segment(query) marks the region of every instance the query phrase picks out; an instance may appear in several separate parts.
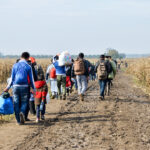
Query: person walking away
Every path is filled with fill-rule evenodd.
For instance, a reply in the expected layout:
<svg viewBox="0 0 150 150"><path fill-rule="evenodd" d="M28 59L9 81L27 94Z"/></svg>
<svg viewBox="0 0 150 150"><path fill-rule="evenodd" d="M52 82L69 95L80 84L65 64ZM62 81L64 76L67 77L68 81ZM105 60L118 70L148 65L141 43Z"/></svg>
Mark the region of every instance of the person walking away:
<svg viewBox="0 0 150 150"><path fill-rule="evenodd" d="M45 115L46 105L46 96L48 91L48 87L45 80L44 75L44 73L42 69L40 68L38 68L37 73L37 81L35 83L36 90L35 97L36 113L36 121L37 123L41 120L39 119L44 120L45 120L45 116L43 115Z"/></svg>
<svg viewBox="0 0 150 150"><path fill-rule="evenodd" d="M12 85L13 89L13 93L14 107L15 115L17 122L18 125L21 125L25 123L25 115L27 108L29 97L29 86L31 86L33 90L34 93L35 91L34 80L33 78L32 69L30 65L29 65L27 61L29 60L30 54L27 52L23 52L21 56L21 60L13 66L12 70L11 79L10 83L4 91L7 91L7 93Z"/></svg>
<svg viewBox="0 0 150 150"><path fill-rule="evenodd" d="M29 110L31 114L34 115L36 114L34 101L33 94L33 92L32 94L30 89L32 88L29 86L29 96L28 100L29 98L27 105L27 109L25 115L25 119L26 121L30 121L30 119L28 118ZM30 57L28 61L27 61L30 66L31 66L33 75L34 81L37 81L37 74L35 68L36 64L37 66L36 61L34 57Z"/></svg>
<svg viewBox="0 0 150 150"><path fill-rule="evenodd" d="M117 67L119 71L121 68L121 61L120 58L117 62L117 66L118 65Z"/></svg>
<svg viewBox="0 0 150 150"><path fill-rule="evenodd" d="M111 69L109 69L108 74L108 85L110 90L111 85L113 85L113 83L112 82L116 75L117 67L115 62L113 61L111 56L108 56L108 60L111 66ZM109 68L110 68L110 67L109 66Z"/></svg>
<svg viewBox="0 0 150 150"><path fill-rule="evenodd" d="M66 100L66 74L65 65L63 66L59 66L58 59L59 61L59 56L55 56L54 60L55 60L53 64L56 70L57 81L58 93L58 97L61 101L61 99ZM61 89L62 86L62 91Z"/></svg>
<svg viewBox="0 0 150 150"><path fill-rule="evenodd" d="M89 63L88 61L84 59L84 54L82 53L81 52L78 56L77 61L76 59L73 65L72 71L72 75L73 77L75 73L78 87L78 93L80 97L80 100L83 101L84 101L84 95L87 89L87 79L89 75L89 69L88 71L89 67Z"/></svg>
<svg viewBox="0 0 150 150"><path fill-rule="evenodd" d="M72 85L71 76L72 65L68 65L70 66L66 66L66 92L68 97L70 92L71 94L72 90L71 92L72 88L71 90Z"/></svg>
<svg viewBox="0 0 150 150"><path fill-rule="evenodd" d="M57 85L57 81L56 70L53 63L49 65L46 72L46 80L47 82L50 81L50 85L49 94L51 99L53 99L57 98L58 94ZM53 59L50 61L53 62Z"/></svg>
<svg viewBox="0 0 150 150"><path fill-rule="evenodd" d="M49 86L48 90L50 98L53 99L53 98L50 85L51 85L50 80L50 73L51 69L54 65L53 64L53 58L51 58L50 63L51 64L47 67L46 74L46 82L49 83Z"/></svg>
<svg viewBox="0 0 150 150"><path fill-rule="evenodd" d="M100 59L97 63L95 67L95 72L97 72L99 82L100 90L100 97L98 97L102 100L104 100L104 93L106 85L108 74L108 65L106 61L105 62L105 57L106 56L102 55L101 54Z"/></svg>

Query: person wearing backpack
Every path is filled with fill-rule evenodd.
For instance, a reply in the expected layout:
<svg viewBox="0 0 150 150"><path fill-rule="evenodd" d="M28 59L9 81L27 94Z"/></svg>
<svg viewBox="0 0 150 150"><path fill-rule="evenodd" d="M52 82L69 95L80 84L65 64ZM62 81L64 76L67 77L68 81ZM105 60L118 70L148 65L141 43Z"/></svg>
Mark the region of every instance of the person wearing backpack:
<svg viewBox="0 0 150 150"><path fill-rule="evenodd" d="M100 58L100 59L96 64L95 68L95 72L97 72L98 80L99 80L100 92L100 97L98 97L102 100L104 100L104 93L107 81L109 69L109 66L107 61L105 61L105 55L101 55Z"/></svg>
<svg viewBox="0 0 150 150"><path fill-rule="evenodd" d="M53 64L56 70L57 82L58 93L58 97L60 100L64 99L62 100L66 100L66 69L65 65L61 66L59 66L59 61L58 63L59 57L60 56L56 56L55 55Z"/></svg>
<svg viewBox="0 0 150 150"><path fill-rule="evenodd" d="M29 117L28 119L29 112L29 110L31 114L34 115L36 114L35 106L34 101L33 94L30 90L31 88L29 85L29 98L27 106L27 109L25 115L25 121L30 121ZM35 67L37 65L36 61L34 57L30 57L28 61L27 61L30 66L31 66L33 75L34 81L37 81L37 73Z"/></svg>
<svg viewBox="0 0 150 150"><path fill-rule="evenodd" d="M87 89L88 84L87 82L87 78L89 75L89 63L88 61L84 59L84 54L82 53L81 52L78 56L77 60L75 60L72 68L72 76L74 76L75 74L76 78L78 87L78 93L80 97L80 100L83 101L84 101L84 95Z"/></svg>
<svg viewBox="0 0 150 150"><path fill-rule="evenodd" d="M50 98L53 99L57 97L57 81L56 70L53 63L49 65L46 72L46 81L50 81L50 89L49 90ZM50 61L53 62L53 59Z"/></svg>
<svg viewBox="0 0 150 150"><path fill-rule="evenodd" d="M112 83L112 81L115 77L116 76L117 68L116 63L113 61L111 56L108 56L108 60L111 65L112 69L110 71L108 75L108 84L110 89L110 85L114 85Z"/></svg>
<svg viewBox="0 0 150 150"><path fill-rule="evenodd" d="M33 90L33 93L35 93L35 88L33 75L31 66L29 65L27 61L29 60L30 54L27 52L23 52L21 56L21 60L19 62L15 63L12 69L11 80L9 84L5 90L3 91L8 92L11 86L12 88L13 86L13 94L14 106L15 116L18 124L20 125L25 123L25 114L27 109L29 97L29 86L31 86Z"/></svg>
<svg viewBox="0 0 150 150"><path fill-rule="evenodd" d="M43 67L38 67L37 70L37 81L35 83L36 91L34 96L35 100L36 110L36 122L39 123L40 119L43 120L45 120L45 116L43 115L45 115L46 105L47 101L46 103L46 96L48 91L48 87L45 80L44 76L44 72L42 68Z"/></svg>

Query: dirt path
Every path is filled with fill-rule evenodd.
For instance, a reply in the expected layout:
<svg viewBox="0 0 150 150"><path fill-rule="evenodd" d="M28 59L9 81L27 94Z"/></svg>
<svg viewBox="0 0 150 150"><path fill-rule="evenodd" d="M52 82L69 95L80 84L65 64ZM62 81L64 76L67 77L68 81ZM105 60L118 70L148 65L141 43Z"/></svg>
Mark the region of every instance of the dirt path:
<svg viewBox="0 0 150 150"><path fill-rule="evenodd" d="M33 121L24 126L16 126L14 122L4 125L0 127L0 149L8 150L12 149L19 150L85 150L150 150L150 100L148 96L141 91L141 89L134 87L132 79L128 76L120 72L117 77L112 88L110 97L106 97L105 101L101 101L98 99L99 93L99 88L97 82L91 82L84 102L77 101L77 95L75 94L69 97L67 101L52 101L47 107L46 121L38 125Z"/></svg>

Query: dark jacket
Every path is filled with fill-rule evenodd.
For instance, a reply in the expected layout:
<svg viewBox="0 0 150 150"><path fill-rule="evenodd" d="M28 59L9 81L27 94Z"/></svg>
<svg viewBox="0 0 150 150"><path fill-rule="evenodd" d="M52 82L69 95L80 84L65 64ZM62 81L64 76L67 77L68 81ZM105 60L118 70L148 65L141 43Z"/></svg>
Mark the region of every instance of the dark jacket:
<svg viewBox="0 0 150 150"><path fill-rule="evenodd" d="M29 59L28 63L31 67L32 69L34 81L37 81L37 74L34 66Z"/></svg>

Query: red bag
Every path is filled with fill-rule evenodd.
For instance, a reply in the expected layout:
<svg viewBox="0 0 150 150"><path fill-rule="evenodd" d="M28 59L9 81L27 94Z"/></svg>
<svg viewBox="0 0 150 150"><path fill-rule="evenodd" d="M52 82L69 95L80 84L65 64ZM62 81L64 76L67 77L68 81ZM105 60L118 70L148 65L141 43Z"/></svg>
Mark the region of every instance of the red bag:
<svg viewBox="0 0 150 150"><path fill-rule="evenodd" d="M66 76L66 85L67 89L69 87L71 87L71 83L70 76Z"/></svg>
<svg viewBox="0 0 150 150"><path fill-rule="evenodd" d="M56 77L56 69L54 68L52 68L50 72L50 78L55 79Z"/></svg>

